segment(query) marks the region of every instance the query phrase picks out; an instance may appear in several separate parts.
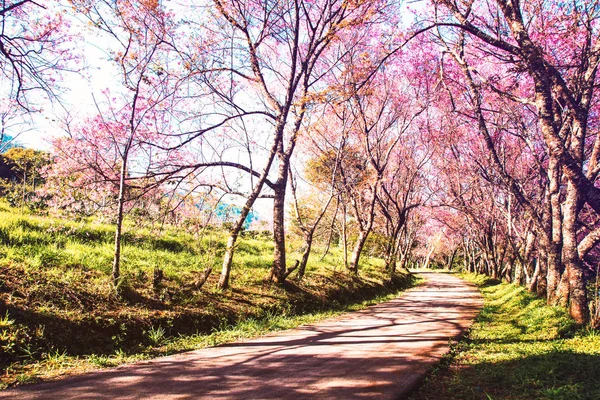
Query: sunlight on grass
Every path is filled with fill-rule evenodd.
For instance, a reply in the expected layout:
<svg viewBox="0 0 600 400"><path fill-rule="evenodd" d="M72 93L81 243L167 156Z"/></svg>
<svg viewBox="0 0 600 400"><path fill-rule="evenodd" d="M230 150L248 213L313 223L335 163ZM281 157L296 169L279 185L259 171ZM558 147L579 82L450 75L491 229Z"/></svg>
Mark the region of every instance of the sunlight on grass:
<svg viewBox="0 0 600 400"><path fill-rule="evenodd" d="M43 354L41 360L23 365L11 365L5 371L6 376L0 382L0 389L9 385L30 383L40 380L52 379L68 373L81 373L100 368L106 368L148 359L159 356L224 344L240 340L253 338L275 331L295 328L302 325L313 323L351 311L356 311L377 303L389 300L398 296L398 290L375 296L369 299L339 306L335 309L324 310L301 315L285 315L272 312L260 317L245 318L234 324L222 323L213 329L211 333L205 334L178 335L173 337L166 337L165 330L162 326L152 327L145 332L150 342L148 346L142 346L129 353L119 349L110 355L91 354L86 356L69 356L64 352L54 351ZM415 279L413 285L418 284L421 280ZM9 321L7 316L4 321Z"/></svg>
<svg viewBox="0 0 600 400"><path fill-rule="evenodd" d="M207 229L201 237L165 225L159 230L137 225L131 220L126 220L123 239L121 296L116 296L110 277L113 249L114 227L94 219L68 220L12 212L0 202L0 353L0 387L47 379L66 373L79 372L255 336L308 323L383 300L414 283L408 276L397 274L393 277L383 269L382 259L363 257L358 277L349 275L342 265L341 249L335 247L322 259L318 247L310 259L305 278L297 282L292 274L285 288L269 284L266 280L272 260L273 244L270 234L244 231L239 240L231 276L231 290L217 289L218 275L227 237L224 230ZM301 240L291 237L289 241L288 266L300 258ZM193 283L207 266L214 271L200 291ZM160 269L163 278L156 279L155 272Z"/></svg>
<svg viewBox="0 0 600 400"><path fill-rule="evenodd" d="M414 396L415 400L448 398L455 399L586 399L595 400L600 399L600 358L600 334L596 331L578 328L563 308L547 306L543 300L517 286L493 281L480 275L467 275L463 277L479 285L485 299L484 307L465 340L458 344L455 357L449 368L440 371L430 377L424 387Z"/></svg>

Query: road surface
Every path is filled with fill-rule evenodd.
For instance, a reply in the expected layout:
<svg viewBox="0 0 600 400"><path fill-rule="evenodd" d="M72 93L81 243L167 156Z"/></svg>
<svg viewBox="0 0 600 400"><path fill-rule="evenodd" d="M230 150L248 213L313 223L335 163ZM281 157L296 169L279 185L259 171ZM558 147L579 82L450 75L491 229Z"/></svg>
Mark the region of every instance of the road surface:
<svg viewBox="0 0 600 400"><path fill-rule="evenodd" d="M288 399L398 399L404 397L418 386L427 372L448 350L449 340L458 336L468 328L482 305L482 300L476 288L452 275L440 273L424 273L425 283L404 293L399 298L355 312L296 329L276 333L256 339L159 358L145 362L0 392L0 398L29 399Z"/></svg>

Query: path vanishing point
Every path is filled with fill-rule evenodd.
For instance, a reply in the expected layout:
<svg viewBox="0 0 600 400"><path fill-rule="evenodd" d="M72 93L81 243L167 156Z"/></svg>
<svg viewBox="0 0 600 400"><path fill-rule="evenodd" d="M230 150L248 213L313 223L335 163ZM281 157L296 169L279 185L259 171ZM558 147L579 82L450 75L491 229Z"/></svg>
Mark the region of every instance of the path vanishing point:
<svg viewBox="0 0 600 400"><path fill-rule="evenodd" d="M425 283L404 293L398 298L366 309L291 330L283 331L251 340L198 350L45 383L36 384L0 392L0 399L242 399L403 399L420 384L428 370L449 350L449 341L462 333L469 327L482 305L482 298L475 287L452 275L440 273L424 273Z"/></svg>

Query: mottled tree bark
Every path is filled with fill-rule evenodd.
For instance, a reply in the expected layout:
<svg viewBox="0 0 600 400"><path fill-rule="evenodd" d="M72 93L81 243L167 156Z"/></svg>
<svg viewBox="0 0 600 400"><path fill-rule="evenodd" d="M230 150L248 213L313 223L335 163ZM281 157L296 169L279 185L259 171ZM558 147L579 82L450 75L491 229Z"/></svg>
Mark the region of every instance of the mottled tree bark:
<svg viewBox="0 0 600 400"><path fill-rule="evenodd" d="M560 166L556 157L551 156L549 160L548 173L549 184L547 200L547 213L550 220L546 229L545 235L548 239L546 245L547 246L548 268L546 279L547 281L547 300L549 304L555 304L560 301L560 295L558 291L558 287L563 270L561 257L562 247L562 218L559 187L560 175Z"/></svg>
<svg viewBox="0 0 600 400"><path fill-rule="evenodd" d="M567 195L564 204L564 223L563 230L564 234L563 247L563 261L565 265L569 288L569 310L570 314L577 323L583 324L588 321L588 303L582 264L577 249L577 220L579 197L578 189L570 181L567 186Z"/></svg>
<svg viewBox="0 0 600 400"><path fill-rule="evenodd" d="M273 224L274 244L273 263L271 271L271 279L278 284L283 284L285 280L287 267L286 266L285 231L285 194L287 185L288 165L280 165L279 178L278 176L277 185L274 190Z"/></svg>

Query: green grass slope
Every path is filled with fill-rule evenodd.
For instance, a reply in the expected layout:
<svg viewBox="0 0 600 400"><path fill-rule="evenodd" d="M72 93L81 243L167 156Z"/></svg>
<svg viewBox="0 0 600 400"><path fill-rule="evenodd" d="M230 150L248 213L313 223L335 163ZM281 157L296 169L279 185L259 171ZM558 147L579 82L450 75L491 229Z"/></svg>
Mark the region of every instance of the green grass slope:
<svg viewBox="0 0 600 400"><path fill-rule="evenodd" d="M215 288L227 237L224 231L209 230L200 238L168 226L160 230L137 226L129 220L125 229L122 264L122 297L115 296L110 280L114 227L93 220L69 221L48 217L22 215L7 207L0 206L0 374L0 388L70 372L81 371L218 343L259 334L269 330L291 327L372 301L380 296L392 295L411 284L411 277L398 275L391 279L383 270L382 260L365 257L359 277L345 275L337 249L320 262L317 255L311 260L305 279L301 282L290 281L284 289L264 282L269 270L273 247L268 235L248 233L240 239L231 278L232 290L221 291ZM214 271L201 291L193 285L197 277L208 266ZM298 257L301 244L290 241L289 246L289 263ZM153 282L154 268L163 269L165 278L157 285Z"/></svg>
<svg viewBox="0 0 600 400"><path fill-rule="evenodd" d="M483 276L467 275L466 278L476 283L480 288L485 298L484 308L466 338L456 346L444 365L432 374L422 389L414 395L413 400L440 399L562 399L567 400L584 399L595 400L600 399L600 333L577 328L563 308L547 306L544 300L527 292L523 287L497 282Z"/></svg>

